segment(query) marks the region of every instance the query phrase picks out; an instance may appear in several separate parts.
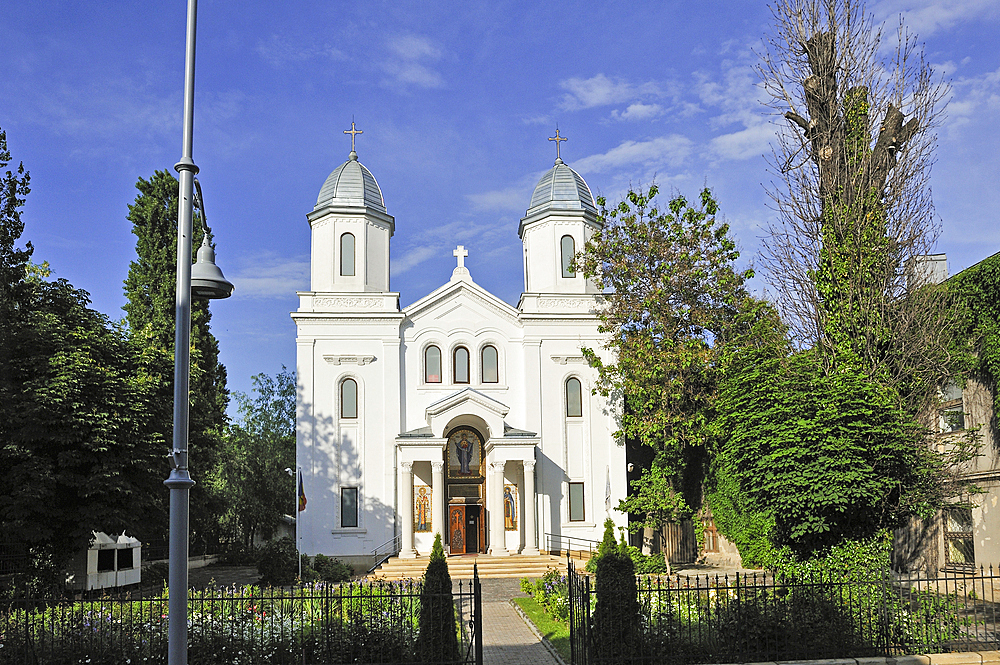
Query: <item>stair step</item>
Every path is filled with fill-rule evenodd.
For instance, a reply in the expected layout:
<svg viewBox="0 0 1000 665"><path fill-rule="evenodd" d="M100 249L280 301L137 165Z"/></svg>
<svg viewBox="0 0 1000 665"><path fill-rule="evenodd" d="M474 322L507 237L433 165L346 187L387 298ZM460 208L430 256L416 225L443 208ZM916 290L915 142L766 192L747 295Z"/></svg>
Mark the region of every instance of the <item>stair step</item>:
<svg viewBox="0 0 1000 665"><path fill-rule="evenodd" d="M503 578L540 577L553 568L565 572L567 568L565 558L548 555L513 555L505 557L496 557L488 555L448 557L449 572L452 578L464 579L472 577L477 566L480 578ZM412 559L391 558L370 575L375 578L393 580L418 578L422 576L429 560L425 554ZM583 564L578 559L578 566Z"/></svg>

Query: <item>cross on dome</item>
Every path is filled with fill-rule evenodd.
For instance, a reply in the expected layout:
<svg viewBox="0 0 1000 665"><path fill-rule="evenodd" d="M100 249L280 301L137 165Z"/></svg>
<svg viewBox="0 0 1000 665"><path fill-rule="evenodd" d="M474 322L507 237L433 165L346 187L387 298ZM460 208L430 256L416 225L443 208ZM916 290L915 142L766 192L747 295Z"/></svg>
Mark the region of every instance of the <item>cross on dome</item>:
<svg viewBox="0 0 1000 665"><path fill-rule="evenodd" d="M456 249L453 252L453 256L457 257L457 267L460 268L466 267L464 265L464 258L468 256L468 252L463 245L458 245Z"/></svg>
<svg viewBox="0 0 1000 665"><path fill-rule="evenodd" d="M357 154L355 148L355 140L357 134L361 134L364 132L361 130L356 130L355 122L352 117L352 126L350 130L344 130L344 134L351 134L352 147L351 148L351 155L352 159L357 159Z"/></svg>
<svg viewBox="0 0 1000 665"><path fill-rule="evenodd" d="M549 137L548 140L556 142L557 154L556 163L562 163L560 152L560 142L567 141L568 138L560 136L560 131L557 125L555 132L555 137Z"/></svg>

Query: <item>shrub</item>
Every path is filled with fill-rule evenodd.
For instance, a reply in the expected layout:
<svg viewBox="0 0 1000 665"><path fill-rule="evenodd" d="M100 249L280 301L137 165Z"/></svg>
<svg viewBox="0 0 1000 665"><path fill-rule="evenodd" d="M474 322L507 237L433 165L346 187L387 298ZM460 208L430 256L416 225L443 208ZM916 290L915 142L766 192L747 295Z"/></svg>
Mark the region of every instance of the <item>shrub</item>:
<svg viewBox="0 0 1000 665"><path fill-rule="evenodd" d="M262 584L272 586L287 586L293 584L297 575L298 555L294 542L291 538L286 537L268 542L261 550L257 568Z"/></svg>
<svg viewBox="0 0 1000 665"><path fill-rule="evenodd" d="M523 592L531 595L545 610L553 618L563 621L567 621L569 616L568 578L555 569L549 569L541 578L534 582L526 578L521 579L521 588Z"/></svg>
<svg viewBox="0 0 1000 665"><path fill-rule="evenodd" d="M634 566L623 537L621 543L615 547L612 522L609 518L605 523L605 534L599 552L596 568L595 590L597 599L593 615L593 634L599 638L594 641L594 652L597 662L612 662L625 661L638 652L642 638L642 624Z"/></svg>
<svg viewBox="0 0 1000 665"><path fill-rule="evenodd" d="M313 559L312 566L318 574L318 578L324 581L336 583L349 580L354 574L353 568L347 564L337 559L332 559L322 554L317 554Z"/></svg>
<svg viewBox="0 0 1000 665"><path fill-rule="evenodd" d="M419 629L417 643L417 657L420 662L431 663L455 662L460 660L460 650L458 644L451 580L441 541L441 537L439 533L435 539L421 589L420 600Z"/></svg>

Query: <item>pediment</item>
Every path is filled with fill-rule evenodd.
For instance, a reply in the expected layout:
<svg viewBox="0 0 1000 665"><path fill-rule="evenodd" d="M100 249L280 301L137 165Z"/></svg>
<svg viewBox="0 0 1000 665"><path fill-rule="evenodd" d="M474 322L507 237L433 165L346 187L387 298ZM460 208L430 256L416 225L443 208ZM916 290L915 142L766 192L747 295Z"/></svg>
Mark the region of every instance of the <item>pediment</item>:
<svg viewBox="0 0 1000 665"><path fill-rule="evenodd" d="M428 406L425 411L426 421L433 436L443 437L447 431L458 425L464 424L487 429L483 434L488 438L504 436L505 430L504 419L509 411L508 406L472 388L465 388L441 399Z"/></svg>
<svg viewBox="0 0 1000 665"><path fill-rule="evenodd" d="M428 323L449 321L457 318L467 327L474 329L485 323L499 319L515 325L519 325L518 310L473 282L468 278L453 280L402 310L407 319L416 323Z"/></svg>

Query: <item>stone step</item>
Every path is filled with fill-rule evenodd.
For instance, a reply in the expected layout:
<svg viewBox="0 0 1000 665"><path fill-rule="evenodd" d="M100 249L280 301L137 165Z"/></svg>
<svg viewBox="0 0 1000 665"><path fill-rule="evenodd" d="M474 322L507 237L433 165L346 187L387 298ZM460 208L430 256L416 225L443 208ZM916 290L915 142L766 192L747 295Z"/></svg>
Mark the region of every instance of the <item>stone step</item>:
<svg viewBox="0 0 1000 665"><path fill-rule="evenodd" d="M566 572L566 559L550 555L530 556L513 555L506 557L495 557L487 555L469 556L460 555L448 558L449 571L452 578L462 579L473 578L474 567L478 567L480 578L501 578L540 577L552 568ZM394 556L372 573L371 577L390 579L415 579L422 576L428 563L428 557L422 555L412 559L400 559Z"/></svg>

